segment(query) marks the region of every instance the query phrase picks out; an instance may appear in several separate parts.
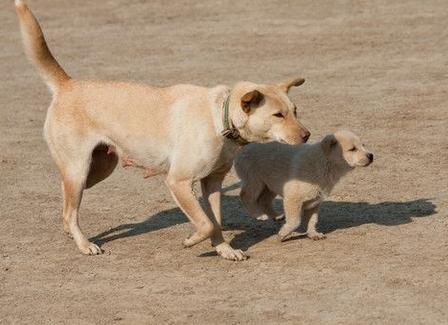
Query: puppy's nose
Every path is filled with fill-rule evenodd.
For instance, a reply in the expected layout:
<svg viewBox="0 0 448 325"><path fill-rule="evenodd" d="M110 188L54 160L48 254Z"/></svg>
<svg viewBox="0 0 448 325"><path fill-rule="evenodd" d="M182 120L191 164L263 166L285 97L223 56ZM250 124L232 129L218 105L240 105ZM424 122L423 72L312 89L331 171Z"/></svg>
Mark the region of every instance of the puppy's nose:
<svg viewBox="0 0 448 325"><path fill-rule="evenodd" d="M307 142L310 136L310 132L307 130L303 133L302 137L305 143L306 142Z"/></svg>
<svg viewBox="0 0 448 325"><path fill-rule="evenodd" d="M367 156L370 162L373 162L373 159L374 157L372 153L368 153Z"/></svg>

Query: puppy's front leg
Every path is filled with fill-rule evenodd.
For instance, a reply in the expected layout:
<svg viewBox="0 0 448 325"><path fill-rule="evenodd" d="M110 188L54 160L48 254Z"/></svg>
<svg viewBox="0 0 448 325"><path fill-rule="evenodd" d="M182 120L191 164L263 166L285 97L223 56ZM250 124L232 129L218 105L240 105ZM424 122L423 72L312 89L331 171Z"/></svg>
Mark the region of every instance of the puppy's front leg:
<svg viewBox="0 0 448 325"><path fill-rule="evenodd" d="M193 180L179 180L169 175L166 182L177 204L186 215L196 228L196 232L190 237L184 240L183 244L186 248L192 246L211 237L214 231L214 225L204 212L194 195L192 189Z"/></svg>
<svg viewBox="0 0 448 325"><path fill-rule="evenodd" d="M278 234L280 241L284 241L290 234L300 226L302 217L302 211L303 203L301 199L296 197L291 197L285 196L284 200L285 224L281 228Z"/></svg>
<svg viewBox="0 0 448 325"><path fill-rule="evenodd" d="M325 235L322 233L317 232L316 227L316 225L318 221L318 216L319 206L318 206L305 211L306 216L309 218L307 229L307 235L310 239L317 240L324 239Z"/></svg>

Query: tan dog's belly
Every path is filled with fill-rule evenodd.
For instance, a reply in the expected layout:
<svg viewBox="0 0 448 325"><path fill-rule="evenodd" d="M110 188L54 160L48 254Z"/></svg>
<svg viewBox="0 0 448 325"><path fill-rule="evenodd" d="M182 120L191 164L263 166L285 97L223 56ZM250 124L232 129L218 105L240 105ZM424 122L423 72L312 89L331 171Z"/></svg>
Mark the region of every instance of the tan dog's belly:
<svg viewBox="0 0 448 325"><path fill-rule="evenodd" d="M115 146L109 145L107 153L109 155L114 155L119 156L122 162L122 167L135 167L139 168L144 169L144 173L143 178L147 178L165 173L166 173L168 168L166 164L158 164L149 165L137 160L132 158L126 154L122 154L120 156L119 152Z"/></svg>

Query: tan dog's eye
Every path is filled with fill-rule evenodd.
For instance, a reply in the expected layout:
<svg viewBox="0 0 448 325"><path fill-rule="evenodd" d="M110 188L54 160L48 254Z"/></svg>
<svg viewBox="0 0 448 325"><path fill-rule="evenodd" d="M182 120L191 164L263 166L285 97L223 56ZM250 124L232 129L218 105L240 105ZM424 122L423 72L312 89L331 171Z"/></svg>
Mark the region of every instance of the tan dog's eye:
<svg viewBox="0 0 448 325"><path fill-rule="evenodd" d="M348 150L349 151L356 151L356 147L353 147Z"/></svg>
<svg viewBox="0 0 448 325"><path fill-rule="evenodd" d="M273 116L281 118L284 118L284 115L280 112L273 114Z"/></svg>

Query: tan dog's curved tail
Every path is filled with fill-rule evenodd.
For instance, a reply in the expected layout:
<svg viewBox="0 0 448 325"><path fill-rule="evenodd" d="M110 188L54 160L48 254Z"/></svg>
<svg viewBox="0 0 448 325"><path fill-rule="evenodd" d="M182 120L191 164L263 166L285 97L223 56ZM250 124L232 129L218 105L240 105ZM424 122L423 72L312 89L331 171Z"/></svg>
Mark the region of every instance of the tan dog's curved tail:
<svg viewBox="0 0 448 325"><path fill-rule="evenodd" d="M55 59L49 49L46 42L40 26L37 20L31 11L22 0L15 0L16 12L20 22L21 32L26 53L28 57L37 68L41 76L52 91L55 92L61 84L70 79L70 78L67 74Z"/></svg>

